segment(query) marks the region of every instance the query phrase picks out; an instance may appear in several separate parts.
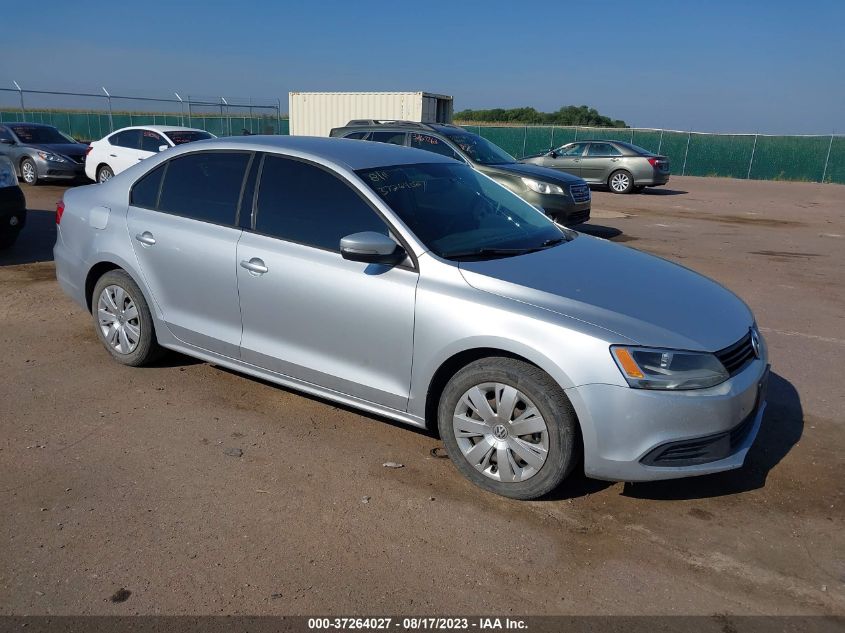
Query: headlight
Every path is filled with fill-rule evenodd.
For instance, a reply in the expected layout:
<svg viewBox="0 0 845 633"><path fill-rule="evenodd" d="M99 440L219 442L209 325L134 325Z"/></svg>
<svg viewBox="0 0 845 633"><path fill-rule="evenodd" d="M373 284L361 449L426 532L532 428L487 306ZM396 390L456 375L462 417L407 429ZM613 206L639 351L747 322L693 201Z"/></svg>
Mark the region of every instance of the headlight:
<svg viewBox="0 0 845 633"><path fill-rule="evenodd" d="M528 178L521 178L522 182L534 192L542 194L555 194L562 195L566 192L559 186L543 182Z"/></svg>
<svg viewBox="0 0 845 633"><path fill-rule="evenodd" d="M676 390L701 389L713 386L723 382L729 378L728 372L717 358L712 354L659 349L618 346L611 346L611 353L630 386L634 388L658 390Z"/></svg>
<svg viewBox="0 0 845 633"><path fill-rule="evenodd" d="M64 158L58 155L48 152L38 151L37 153L42 159L53 162L67 162Z"/></svg>

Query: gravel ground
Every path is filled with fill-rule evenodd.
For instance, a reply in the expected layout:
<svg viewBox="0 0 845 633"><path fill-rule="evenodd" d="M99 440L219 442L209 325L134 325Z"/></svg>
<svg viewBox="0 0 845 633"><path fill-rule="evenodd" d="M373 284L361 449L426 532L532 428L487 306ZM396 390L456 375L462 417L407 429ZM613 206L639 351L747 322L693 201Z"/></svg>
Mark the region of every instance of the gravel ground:
<svg viewBox="0 0 845 633"><path fill-rule="evenodd" d="M154 368L132 369L115 364L97 341L89 316L60 292L51 260L55 229L52 210L63 189L51 186L26 189L31 219L15 248L0 255L0 601L0 614L709 614L845 614L845 476L845 389L845 186L674 177L668 187L629 197L594 191L594 219L583 230L673 260L719 280L751 304L770 346L773 365L769 407L761 434L742 470L701 478L649 484L613 484L572 477L547 501L515 502L484 493L465 481L448 462L429 453L441 444L435 437L174 354ZM383 468L391 460L404 468Z"/></svg>

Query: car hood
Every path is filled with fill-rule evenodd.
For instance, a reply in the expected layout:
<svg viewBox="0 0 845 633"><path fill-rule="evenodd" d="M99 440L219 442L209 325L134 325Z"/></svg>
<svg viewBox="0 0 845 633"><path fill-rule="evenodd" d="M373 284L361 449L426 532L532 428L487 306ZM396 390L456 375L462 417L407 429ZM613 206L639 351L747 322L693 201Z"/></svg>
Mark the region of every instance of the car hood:
<svg viewBox="0 0 845 633"><path fill-rule="evenodd" d="M460 270L468 284L476 289L536 306L606 329L623 338L618 343L633 342L643 346L714 352L729 346L744 336L753 323L753 315L744 302L719 284L682 266L608 241L580 234L575 239L552 248L516 257L460 263Z"/></svg>
<svg viewBox="0 0 845 633"><path fill-rule="evenodd" d="M56 144L29 144L28 147L38 150L55 153L70 157L77 156L81 156L86 153L88 146L80 143L58 143Z"/></svg>
<svg viewBox="0 0 845 633"><path fill-rule="evenodd" d="M536 165L520 163L504 163L506 164L486 165L482 166L482 170L486 173L495 172L510 174L515 174L555 184L584 184L585 181L578 177L567 173Z"/></svg>

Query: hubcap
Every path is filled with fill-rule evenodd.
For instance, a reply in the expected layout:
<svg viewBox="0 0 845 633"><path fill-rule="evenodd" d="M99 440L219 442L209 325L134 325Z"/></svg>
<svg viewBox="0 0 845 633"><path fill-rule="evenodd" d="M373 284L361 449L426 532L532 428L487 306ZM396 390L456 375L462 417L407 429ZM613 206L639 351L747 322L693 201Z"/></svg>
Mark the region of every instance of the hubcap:
<svg viewBox="0 0 845 633"><path fill-rule="evenodd" d="M113 349L122 354L129 354L135 350L140 339L140 324L138 311L131 296L122 288L116 285L110 285L103 289L98 299L98 323L105 340Z"/></svg>
<svg viewBox="0 0 845 633"><path fill-rule="evenodd" d="M21 168L24 181L29 183L35 180L35 172L33 166L30 162L24 162Z"/></svg>
<svg viewBox="0 0 845 633"><path fill-rule="evenodd" d="M611 180L611 185L614 190L619 191L623 191L627 189L629 185L629 177L625 174L620 173L614 175Z"/></svg>
<svg viewBox="0 0 845 633"><path fill-rule="evenodd" d="M113 175L110 170L104 168L100 170L99 178L99 182L104 182L110 179Z"/></svg>
<svg viewBox="0 0 845 633"><path fill-rule="evenodd" d="M453 418L453 429L458 446L466 460L486 477L503 482L519 482L527 480L537 474L546 461L549 445L549 433L544 418L530 399L514 387L501 383L484 383L473 387L465 392L457 404Z"/></svg>

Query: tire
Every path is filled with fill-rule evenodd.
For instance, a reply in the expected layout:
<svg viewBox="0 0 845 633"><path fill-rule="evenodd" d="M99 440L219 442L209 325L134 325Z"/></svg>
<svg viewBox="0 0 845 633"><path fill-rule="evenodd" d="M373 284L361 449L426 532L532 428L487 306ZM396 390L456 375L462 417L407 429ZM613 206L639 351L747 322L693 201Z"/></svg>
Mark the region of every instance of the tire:
<svg viewBox="0 0 845 633"><path fill-rule="evenodd" d="M24 183L30 186L34 186L38 185L38 181L37 168L33 160L29 158L24 158L21 162L20 167L21 173L21 177Z"/></svg>
<svg viewBox="0 0 845 633"><path fill-rule="evenodd" d="M613 193L620 194L629 194L634 188L634 181L631 173L626 170L617 170L610 175L607 182L608 186Z"/></svg>
<svg viewBox="0 0 845 633"><path fill-rule="evenodd" d="M96 283L91 297L92 315L98 337L114 359L123 364L136 367L145 365L156 359L161 354L161 349L157 343L152 319L149 308L139 287L124 270L112 270L105 273Z"/></svg>
<svg viewBox="0 0 845 633"><path fill-rule="evenodd" d="M107 165L102 165L98 167L96 174L98 184L99 183L105 182L110 179L114 176L113 170Z"/></svg>
<svg viewBox="0 0 845 633"><path fill-rule="evenodd" d="M438 408L438 428L448 454L460 472L479 487L505 497L526 500L538 498L555 489L568 475L578 461L579 451L577 418L570 402L558 384L542 370L528 363L510 358L492 357L478 360L459 370L447 384L441 396ZM490 408L482 411L485 415L509 408L512 412L487 423L472 402L473 396L482 398ZM532 433L519 435L513 430L515 424ZM508 466L501 470L498 462L504 458ZM537 415L531 415L531 403ZM530 455L530 463L522 457Z"/></svg>

